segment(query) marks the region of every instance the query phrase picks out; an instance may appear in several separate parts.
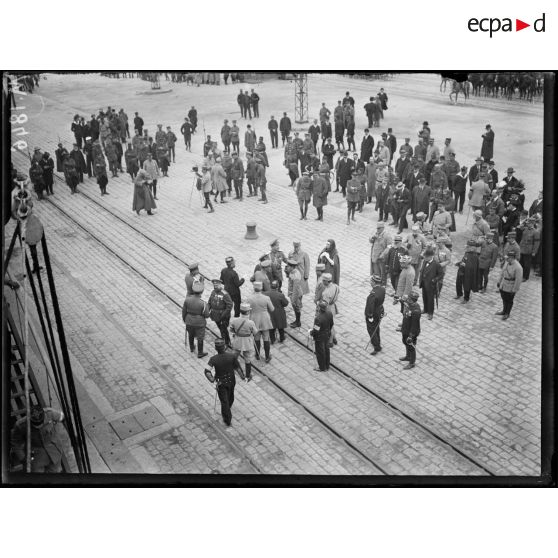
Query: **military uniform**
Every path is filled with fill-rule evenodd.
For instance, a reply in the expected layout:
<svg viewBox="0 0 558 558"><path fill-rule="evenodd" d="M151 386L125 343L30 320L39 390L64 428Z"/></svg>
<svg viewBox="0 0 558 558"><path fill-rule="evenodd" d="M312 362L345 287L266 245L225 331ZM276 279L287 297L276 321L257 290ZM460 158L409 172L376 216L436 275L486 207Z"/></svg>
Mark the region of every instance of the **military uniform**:
<svg viewBox="0 0 558 558"><path fill-rule="evenodd" d="M283 279L282 264L287 262L287 258L282 250L274 250L272 249L269 254L269 258L271 262L271 269L272 279L277 280L279 285L279 289L281 289Z"/></svg>
<svg viewBox="0 0 558 558"><path fill-rule="evenodd" d="M244 166L241 159L239 157L235 157L232 164L231 169L231 176L233 183L235 191L235 198L242 200L243 198L243 190L244 170Z"/></svg>
<svg viewBox="0 0 558 558"><path fill-rule="evenodd" d="M226 344L230 346L230 338L228 329L231 312L233 308L233 302L229 294L224 289L214 289L210 295L208 302L208 304L210 311L209 316L217 325Z"/></svg>
<svg viewBox="0 0 558 558"><path fill-rule="evenodd" d="M296 193L299 205L301 215L300 220L306 220L307 212L309 203L312 197L312 189L313 185L312 180L306 173L298 180L296 188Z"/></svg>
<svg viewBox="0 0 558 558"><path fill-rule="evenodd" d="M330 353L329 340L334 323L334 320L332 315L322 301L322 305L320 308L320 312L316 315L311 333L315 343L315 350L319 371L326 372L330 366Z"/></svg>
<svg viewBox="0 0 558 558"><path fill-rule="evenodd" d="M254 336L258 333L258 329L254 322L250 319L246 313L250 310L249 304L242 304L241 307L246 309L239 316L231 319L230 324L230 331L233 333L232 346L234 352L237 356L241 354L245 362L245 367L246 379L251 380L251 362L254 352Z"/></svg>
<svg viewBox="0 0 558 558"><path fill-rule="evenodd" d="M370 341L374 349L373 354L381 351L380 327L380 323L384 313L385 287L379 284L375 284L366 301L365 310L365 316L367 331L370 338Z"/></svg>
<svg viewBox="0 0 558 558"><path fill-rule="evenodd" d="M270 313L274 310L271 300L261 292L256 291L246 300L251 308L250 314L250 318L254 323L258 331L255 334L255 344L257 352L256 358L259 360L259 356L261 343L260 339L263 335L264 343L264 348L267 362L271 361L270 350L270 343L269 330L273 329L273 325L271 321ZM254 288L257 289L257 282L254 282ZM261 283L259 288L261 289Z"/></svg>
<svg viewBox="0 0 558 558"><path fill-rule="evenodd" d="M503 304L503 310L496 315L502 315L502 319L507 319L513 306L515 294L519 291L522 281L523 270L518 261L514 258L512 262L506 261L502 268L498 286Z"/></svg>
<svg viewBox="0 0 558 558"><path fill-rule="evenodd" d="M224 147L224 152L226 153L230 153L231 135L230 136L231 128L226 122L222 127L221 130L221 139L223 143Z"/></svg>
<svg viewBox="0 0 558 558"><path fill-rule="evenodd" d="M257 195L256 178L257 164L253 157L248 157L247 162L246 169L246 173L247 185L249 189L248 197L258 196Z"/></svg>
<svg viewBox="0 0 558 558"><path fill-rule="evenodd" d="M126 150L125 155L125 160L127 171L130 175L133 181L138 173L139 167L138 158L136 153L132 147L130 147Z"/></svg>
<svg viewBox="0 0 558 558"><path fill-rule="evenodd" d="M188 343L191 352L195 352L194 339L197 339L198 359L208 354L203 352L207 316L209 318L209 307L197 294L193 294L186 297L182 311L182 318L186 326L186 331L185 344Z"/></svg>
<svg viewBox="0 0 558 558"><path fill-rule="evenodd" d="M238 316L240 311L241 297L240 287L244 284L244 278L240 279L235 269L231 267L222 268L220 279L223 283L226 291L232 299L234 307L235 316Z"/></svg>
<svg viewBox="0 0 558 558"><path fill-rule="evenodd" d="M266 194L266 189L267 181L265 167L259 158L256 164L256 174L255 176L256 188L260 187L261 197L258 201L262 201L266 205L268 202Z"/></svg>
<svg viewBox="0 0 558 558"><path fill-rule="evenodd" d="M236 382L235 375L235 369L240 369L237 355L229 352L221 352L211 357L208 362L208 366L215 369L215 377L217 393L221 404L221 412L223 420L227 426L231 426L232 416L231 408L234 402L234 391Z"/></svg>

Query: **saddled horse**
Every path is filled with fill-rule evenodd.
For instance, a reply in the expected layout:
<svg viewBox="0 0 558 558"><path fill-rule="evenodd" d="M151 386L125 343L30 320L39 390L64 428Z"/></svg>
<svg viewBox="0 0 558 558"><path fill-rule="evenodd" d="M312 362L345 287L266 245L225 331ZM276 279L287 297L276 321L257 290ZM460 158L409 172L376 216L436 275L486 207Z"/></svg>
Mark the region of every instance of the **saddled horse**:
<svg viewBox="0 0 558 558"><path fill-rule="evenodd" d="M455 80L451 80L452 89L449 95L450 103L457 104L458 97L461 92L464 97L465 101L469 98L470 90L470 85L471 85L469 81L459 82ZM455 101L451 97L455 95Z"/></svg>

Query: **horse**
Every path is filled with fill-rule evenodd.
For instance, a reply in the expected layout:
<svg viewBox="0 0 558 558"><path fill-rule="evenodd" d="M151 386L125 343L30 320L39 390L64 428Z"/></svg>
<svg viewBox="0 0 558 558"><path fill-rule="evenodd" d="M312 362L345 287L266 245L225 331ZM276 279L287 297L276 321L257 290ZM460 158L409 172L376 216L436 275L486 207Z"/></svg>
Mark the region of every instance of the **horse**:
<svg viewBox="0 0 558 558"><path fill-rule="evenodd" d="M465 101L469 98L470 90L470 82L467 81L463 82L457 82L456 80L452 80L452 90L449 95L450 101L453 104L457 104L457 100L459 95L459 93L463 93ZM453 101L452 96L455 95L455 102Z"/></svg>
<svg viewBox="0 0 558 558"><path fill-rule="evenodd" d="M447 77L443 77L441 78L440 89L440 93L445 92L446 90L446 86L448 81L453 81L449 78ZM442 85L443 87L443 92L442 89Z"/></svg>

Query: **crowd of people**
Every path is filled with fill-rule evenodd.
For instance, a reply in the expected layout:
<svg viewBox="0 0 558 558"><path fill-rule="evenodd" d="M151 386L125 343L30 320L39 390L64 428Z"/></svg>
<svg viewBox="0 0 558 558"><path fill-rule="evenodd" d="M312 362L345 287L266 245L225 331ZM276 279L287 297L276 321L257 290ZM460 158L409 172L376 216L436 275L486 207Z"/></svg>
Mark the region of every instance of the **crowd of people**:
<svg viewBox="0 0 558 558"><path fill-rule="evenodd" d="M448 267L456 265L455 299L467 304L475 293L486 294L490 273L494 271L503 306L497 314L507 320L522 282L529 280L532 267L537 275L541 274L542 189L529 208L525 204L525 185L510 166L502 179L493 160L495 133L489 123L481 134L480 155L469 168L460 164L450 137L439 147L426 120L412 145L410 135L400 145L392 127L374 138L370 131L378 127L388 108L386 92L382 89L363 106L368 122L358 148L355 141L355 101L348 91L332 112L323 102L317 117L300 138L286 111L278 121L271 115L268 125L272 149L283 149L283 164L297 198L301 221L306 219L310 203L316 208L316 220L323 221L329 195L338 194L347 201L347 226L370 204L377 214L377 230L370 238L371 291L366 303L365 315L373 356L382 350L379 332L387 286L403 316L399 327L407 353L401 359L413 368L421 315L433 320ZM200 357L206 356L203 345L205 322L210 317L218 326L224 343L245 359L247 381L251 378L250 363L254 357L270 362L272 343L284 341L287 324L285 309L290 302L296 319L289 326L300 328L304 297L309 294L310 259L297 241L287 256L274 241L269 252L259 258L252 276L254 293L243 302L240 296L241 280L236 272L234 259L229 257L219 279L213 280L213 290L207 304L201 298L203 282L196 265L187 277L188 292L183 311L187 332L186 345ZM157 183L175 162L177 137L171 127L159 124L152 138L138 112L130 120L125 111L109 107L88 119L76 114L70 126L76 140L70 152L60 142L54 158L37 148L31 157L29 175L38 198L53 194L53 171L62 172L73 195L85 176L96 178L102 195L106 195L109 179L125 171L134 183L133 209L138 215L143 208L149 216L156 207ZM258 137L249 122L242 133L238 121L259 118L260 96L253 90L241 90L237 97L240 118L223 121L218 142L209 135L204 138L202 164L192 167L204 206L211 214L216 203L226 203L228 198L244 201L244 181L248 190L247 196L268 204L266 171L269 160L263 135ZM339 253L331 238L317 257L315 271L318 278L311 307L314 324L308 335L314 339L318 371L328 370L331 350L337 342L334 323L340 289ZM188 152L198 125L197 109L192 106L179 131ZM454 254L452 235L457 229L455 215L467 212L465 252Z"/></svg>

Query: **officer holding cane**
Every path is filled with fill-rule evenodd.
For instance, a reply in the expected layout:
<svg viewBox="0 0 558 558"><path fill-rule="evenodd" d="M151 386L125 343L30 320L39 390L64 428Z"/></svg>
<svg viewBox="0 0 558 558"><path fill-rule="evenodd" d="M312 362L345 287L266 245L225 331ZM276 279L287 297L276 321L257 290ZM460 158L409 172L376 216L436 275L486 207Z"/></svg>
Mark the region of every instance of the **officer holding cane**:
<svg viewBox="0 0 558 558"><path fill-rule="evenodd" d="M383 305L385 298L385 288L381 283L381 276L377 275L373 275L370 279L370 284L372 289L366 300L365 312L366 324L373 350L370 354L375 355L382 350L380 339L380 322L384 315L384 309Z"/></svg>

